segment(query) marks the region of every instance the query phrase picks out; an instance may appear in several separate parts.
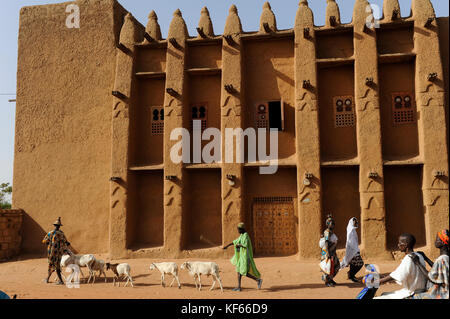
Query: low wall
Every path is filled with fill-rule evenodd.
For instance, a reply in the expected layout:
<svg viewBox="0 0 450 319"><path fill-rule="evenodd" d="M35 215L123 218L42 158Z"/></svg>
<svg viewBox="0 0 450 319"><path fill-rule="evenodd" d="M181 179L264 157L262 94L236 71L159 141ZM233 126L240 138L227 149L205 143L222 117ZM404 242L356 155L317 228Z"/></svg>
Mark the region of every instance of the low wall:
<svg viewBox="0 0 450 319"><path fill-rule="evenodd" d="M19 254L22 240L22 220L23 210L14 209L12 210L0 210L0 261L4 261Z"/></svg>

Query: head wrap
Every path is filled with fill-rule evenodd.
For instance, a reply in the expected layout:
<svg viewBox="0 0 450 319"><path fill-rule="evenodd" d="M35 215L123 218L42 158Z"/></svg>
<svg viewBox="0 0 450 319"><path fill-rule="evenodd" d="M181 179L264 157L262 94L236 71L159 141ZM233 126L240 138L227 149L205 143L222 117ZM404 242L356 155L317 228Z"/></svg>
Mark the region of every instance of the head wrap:
<svg viewBox="0 0 450 319"><path fill-rule="evenodd" d="M245 229L245 224L242 222L240 222L237 227L240 229Z"/></svg>
<svg viewBox="0 0 450 319"><path fill-rule="evenodd" d="M334 222L334 220L331 214L330 213L327 217L326 222L327 227L329 225L333 222Z"/></svg>
<svg viewBox="0 0 450 319"><path fill-rule="evenodd" d="M360 250L359 249L358 237L357 232L357 227L354 226L354 221L357 219L354 217L349 220L349 222L347 228L347 233L346 250L345 255L341 264L341 268L343 268L347 267L350 262Z"/></svg>
<svg viewBox="0 0 450 319"><path fill-rule="evenodd" d="M438 235L440 239L444 244L449 245L449 231L446 229L444 229L440 231L439 230Z"/></svg>

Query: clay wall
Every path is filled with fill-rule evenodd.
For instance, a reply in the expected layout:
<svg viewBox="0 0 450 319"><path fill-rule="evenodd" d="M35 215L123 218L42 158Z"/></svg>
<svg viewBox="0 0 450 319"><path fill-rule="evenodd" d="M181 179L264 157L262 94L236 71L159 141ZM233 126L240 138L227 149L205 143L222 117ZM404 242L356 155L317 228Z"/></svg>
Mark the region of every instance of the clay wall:
<svg viewBox="0 0 450 319"><path fill-rule="evenodd" d="M442 17L438 18L439 28L439 35L441 54L441 58L444 72L445 92L445 114L447 133L447 151L449 147L449 117L450 119L449 112L449 17Z"/></svg>
<svg viewBox="0 0 450 319"><path fill-rule="evenodd" d="M320 33L317 34L316 45L316 55L317 59L349 58L353 56L354 52L353 33L351 28L340 30L340 31L329 33L330 32Z"/></svg>
<svg viewBox="0 0 450 319"><path fill-rule="evenodd" d="M335 97L342 97L347 96L354 97L354 69L353 65L347 65L338 67L322 68L318 70L319 86L319 109L321 157L322 161L339 160L346 160L358 157L356 131L356 121L351 125L347 125L344 127L336 126L336 106L334 100Z"/></svg>
<svg viewBox="0 0 450 319"><path fill-rule="evenodd" d="M125 10L115 1L79 0L81 29L70 29L66 27L66 8L68 3L21 8L18 47L18 61L15 148L13 187L13 207L24 209L22 252L44 252L45 248L41 241L47 231L53 227L52 223L58 216L62 216L63 230L76 250L86 252L108 252L109 232L109 182L111 166L111 94L116 62L116 45Z"/></svg>
<svg viewBox="0 0 450 319"><path fill-rule="evenodd" d="M279 39L267 41L245 41L243 47L244 56L243 67L243 75L245 86L246 109L245 114L245 127L251 127L256 128L256 123L255 119L257 106L262 102L277 101L283 100L284 106L284 123L285 129L278 132L278 155L279 159L285 159L295 155L295 117L294 106L295 102L294 81L294 44L292 39Z"/></svg>
<svg viewBox="0 0 450 319"><path fill-rule="evenodd" d="M222 63L222 47L216 41L211 44L204 45L192 44L189 47L189 52L187 65L188 69L211 68L220 68ZM215 92L220 95L219 92Z"/></svg>
<svg viewBox="0 0 450 319"><path fill-rule="evenodd" d="M130 184L133 191L130 195L129 218L127 224L128 229L127 232L128 236L127 245L130 249L146 248L163 246L164 215L163 202L164 198L163 191L163 175L162 171L135 171L130 178Z"/></svg>
<svg viewBox="0 0 450 319"><path fill-rule="evenodd" d="M391 26L384 26L377 29L377 49L379 54L385 54L404 53L413 52L414 48L413 38L414 32L412 23L406 23L405 25L398 27L394 28Z"/></svg>
<svg viewBox="0 0 450 319"><path fill-rule="evenodd" d="M191 142L194 138L194 134L191 120L195 115L200 116L201 114L200 107L206 107L206 126L203 128L215 128L220 129L220 98L221 82L220 73L216 74L199 75L195 74L190 75L188 81L189 99L189 103L186 107L187 111L186 112L189 122L188 128L191 134ZM191 163L194 163L193 141L191 143ZM211 142L208 140L201 140L202 151L204 146ZM197 110L194 115L193 113L193 109ZM203 133L203 130L197 133ZM203 119L197 118L198 121Z"/></svg>
<svg viewBox="0 0 450 319"><path fill-rule="evenodd" d="M186 219L184 231L186 232L186 239L184 243L184 249L204 248L218 246L222 245L222 236L221 207L222 203L221 198L221 174L220 169L190 169L186 174L187 183L186 206L184 212Z"/></svg>
<svg viewBox="0 0 450 319"><path fill-rule="evenodd" d="M322 168L321 177L322 175L322 200L323 204L322 217L322 230L326 229L325 221L328 214L332 215L336 222L335 233L339 240L337 248L345 248L347 233L347 226L349 221L352 217L356 217L361 224L360 194L359 196L359 171L358 167L333 167L331 168ZM357 231L360 239L360 226Z"/></svg>
<svg viewBox="0 0 450 319"><path fill-rule="evenodd" d="M411 62L380 65L380 104L383 158L386 160L412 158L419 155L418 128L418 120L419 116L415 101L412 106L414 114L414 119L412 123L402 123L398 124L394 123L394 119L392 101L392 94L397 92L399 93L404 92L409 94L414 100L415 87L414 76L415 72L414 61Z"/></svg>
<svg viewBox="0 0 450 319"><path fill-rule="evenodd" d="M399 235L406 233L412 233L416 238L418 247L426 245L426 239L423 196L421 191L422 179L422 166L396 167L385 167L385 183L386 215L387 244L390 249L396 249Z"/></svg>
<svg viewBox="0 0 450 319"><path fill-rule="evenodd" d="M162 110L164 99L164 93L165 83L163 79L141 79L136 85L136 89L139 93L136 105L130 111L131 122L130 129L130 161L132 166L141 166L163 164L163 133L154 133L152 129L152 120L154 107L158 107L157 110Z"/></svg>

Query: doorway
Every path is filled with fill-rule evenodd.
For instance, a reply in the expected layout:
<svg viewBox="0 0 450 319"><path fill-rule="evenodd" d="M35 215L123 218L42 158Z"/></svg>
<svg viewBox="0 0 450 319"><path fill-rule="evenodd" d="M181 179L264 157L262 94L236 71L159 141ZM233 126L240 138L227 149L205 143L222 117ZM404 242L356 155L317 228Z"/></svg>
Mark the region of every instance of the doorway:
<svg viewBox="0 0 450 319"><path fill-rule="evenodd" d="M294 205L292 197L263 197L259 198L255 198L252 205L253 219L254 243L254 248L255 254L262 256L273 255L281 256L292 255L297 252L295 224L294 209Z"/></svg>

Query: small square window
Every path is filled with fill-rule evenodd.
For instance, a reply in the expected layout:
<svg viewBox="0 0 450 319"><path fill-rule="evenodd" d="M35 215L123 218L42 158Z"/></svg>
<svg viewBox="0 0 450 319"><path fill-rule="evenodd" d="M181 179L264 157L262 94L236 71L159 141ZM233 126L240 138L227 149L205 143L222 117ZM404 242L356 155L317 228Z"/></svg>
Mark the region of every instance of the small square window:
<svg viewBox="0 0 450 319"><path fill-rule="evenodd" d="M154 106L152 107L151 108L151 115L150 113L151 119L151 131L152 135L159 135L164 133L164 108L160 106Z"/></svg>
<svg viewBox="0 0 450 319"><path fill-rule="evenodd" d="M269 124L269 114L268 107L267 103L258 103L256 107L256 115L255 113L256 121L256 128L268 128Z"/></svg>
<svg viewBox="0 0 450 319"><path fill-rule="evenodd" d="M333 98L333 106L335 118L335 128L350 127L354 127L356 122L355 111L355 107L354 100L353 96L338 96Z"/></svg>
<svg viewBox="0 0 450 319"><path fill-rule="evenodd" d="M207 127L207 104L205 103L200 103L191 106L191 117L190 126L191 132L193 129L193 121L196 120L200 120L201 122L201 129L202 131L206 129Z"/></svg>
<svg viewBox="0 0 450 319"><path fill-rule="evenodd" d="M392 112L393 124L395 125L408 124L415 123L416 119L415 114L416 113L415 108L414 96L413 96L412 92L393 92L392 95Z"/></svg>

